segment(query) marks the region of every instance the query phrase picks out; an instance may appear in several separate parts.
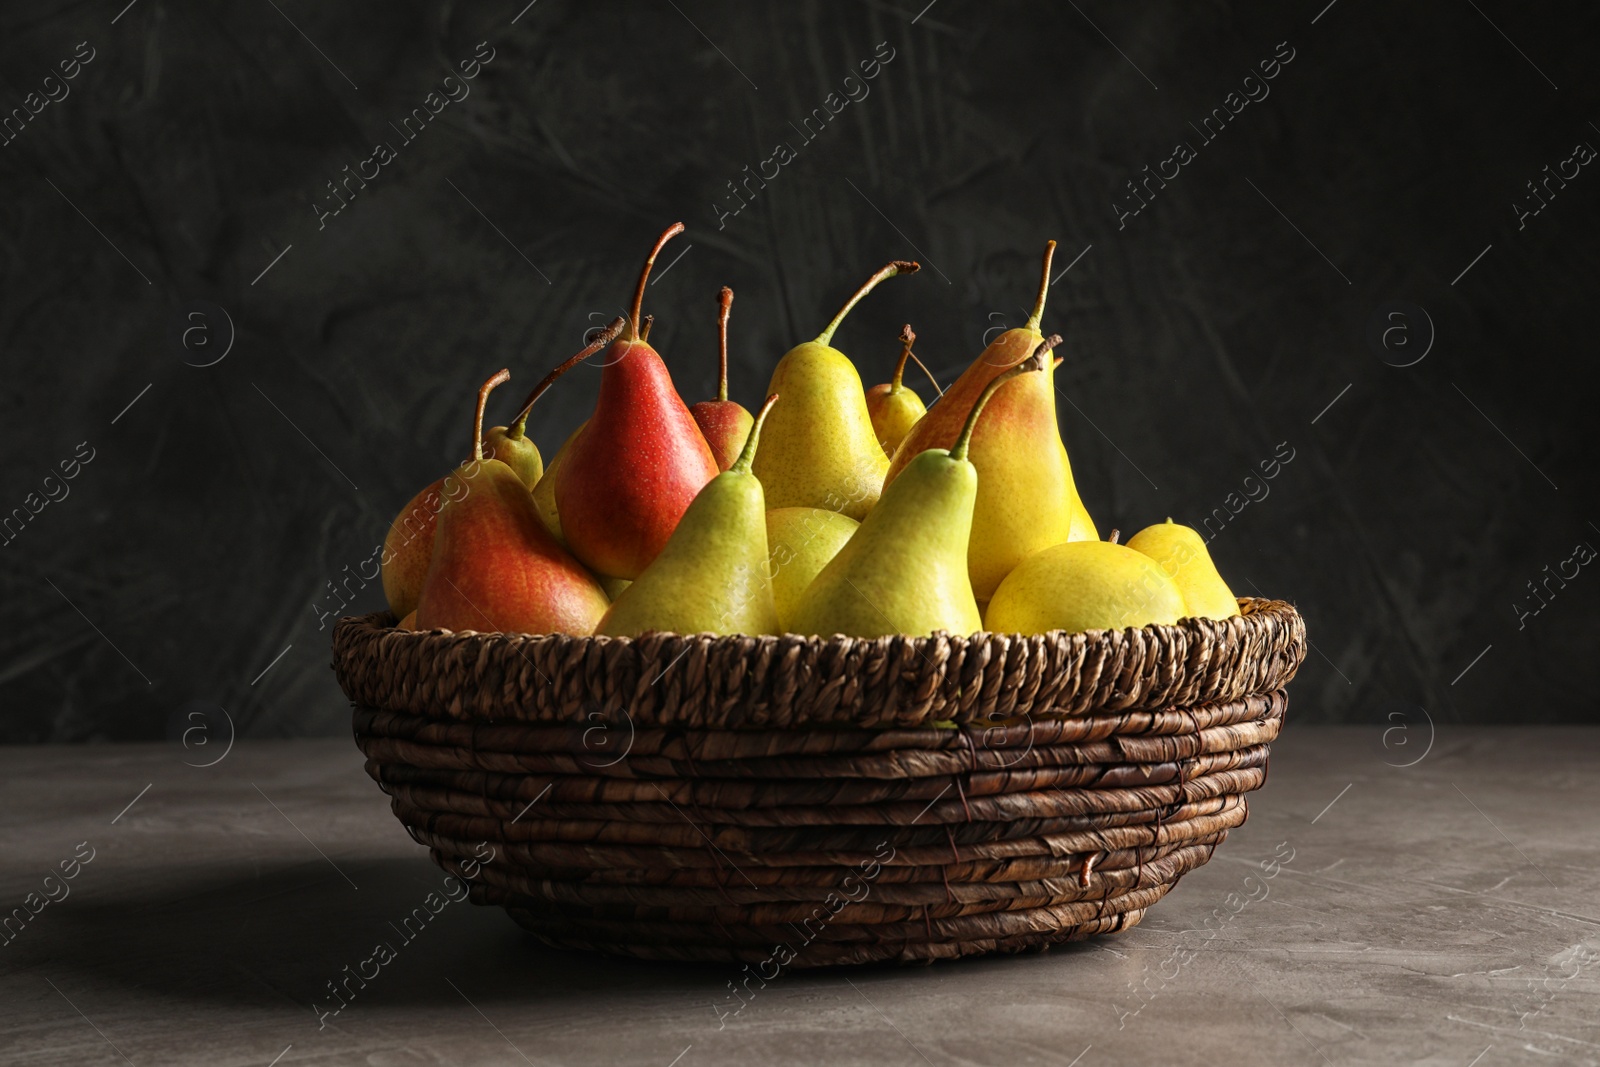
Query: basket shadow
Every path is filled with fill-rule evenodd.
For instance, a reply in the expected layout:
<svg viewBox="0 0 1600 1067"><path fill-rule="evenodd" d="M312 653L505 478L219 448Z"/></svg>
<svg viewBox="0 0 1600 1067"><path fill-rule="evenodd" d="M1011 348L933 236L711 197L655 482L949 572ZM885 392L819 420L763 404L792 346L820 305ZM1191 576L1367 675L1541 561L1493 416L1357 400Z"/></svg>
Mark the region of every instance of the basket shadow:
<svg viewBox="0 0 1600 1067"><path fill-rule="evenodd" d="M551 949L519 929L499 908L475 906L452 895L443 873L419 853L415 858L380 858L365 862L340 861L342 874L320 860L268 866L243 859L143 868L138 882L115 893L69 899L51 909L49 928L9 946L16 970L43 970L191 1003L282 1009L290 1005L313 1014L340 1006L335 996L371 1007L459 1003L462 996L446 979L484 999L559 1005L619 994L722 989L737 969L729 965L654 963ZM392 951L385 961L374 952L381 942Z"/></svg>

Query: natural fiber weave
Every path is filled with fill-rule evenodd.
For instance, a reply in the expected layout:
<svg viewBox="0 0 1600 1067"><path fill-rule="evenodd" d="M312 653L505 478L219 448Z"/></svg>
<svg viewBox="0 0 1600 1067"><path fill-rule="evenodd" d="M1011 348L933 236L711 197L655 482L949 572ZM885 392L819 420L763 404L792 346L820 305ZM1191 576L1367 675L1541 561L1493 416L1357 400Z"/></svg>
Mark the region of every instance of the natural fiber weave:
<svg viewBox="0 0 1600 1067"><path fill-rule="evenodd" d="M341 620L334 634L334 669L355 706L355 737L397 817L443 868L470 881L474 902L505 907L517 922L550 944L661 959L769 962L776 946L787 945L795 967L1022 951L1129 927L1247 817L1243 794L1259 787L1287 705L1283 690L1305 655L1304 623L1289 604L1247 599L1237 619L1094 633L875 639L650 635L640 639L397 631L386 614Z"/></svg>

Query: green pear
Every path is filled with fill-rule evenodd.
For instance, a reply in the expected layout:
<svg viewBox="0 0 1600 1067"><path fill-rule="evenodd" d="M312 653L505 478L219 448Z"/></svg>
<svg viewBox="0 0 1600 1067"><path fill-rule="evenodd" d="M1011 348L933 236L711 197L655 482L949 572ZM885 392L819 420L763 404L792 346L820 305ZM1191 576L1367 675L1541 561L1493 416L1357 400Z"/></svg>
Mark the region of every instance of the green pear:
<svg viewBox="0 0 1600 1067"><path fill-rule="evenodd" d="M789 632L793 613L802 593L850 539L861 524L848 516L821 508L791 507L767 511L766 522L771 576L781 632Z"/></svg>
<svg viewBox="0 0 1600 1067"><path fill-rule="evenodd" d="M1071 632L1175 623L1186 614L1183 597L1177 585L1154 560L1131 548L1106 541L1067 542L1044 549L1027 558L1001 582L988 606L985 627L993 633L1037 634L1057 630Z"/></svg>
<svg viewBox="0 0 1600 1067"><path fill-rule="evenodd" d="M950 449L928 448L907 463L849 541L802 594L790 626L794 633L821 636L837 634L868 638L899 634L925 636L941 630L964 637L983 628L968 572L967 553L979 475L967 456L973 430L987 401L1003 383L1020 374L1044 370L1047 349L1055 337L1026 360L995 378L974 402L962 431Z"/></svg>
<svg viewBox="0 0 1600 1067"><path fill-rule="evenodd" d="M1140 531L1127 541L1127 546L1157 561L1180 589L1188 617L1224 619L1240 615L1238 601L1218 572L1200 535L1192 528L1175 522L1169 517L1165 523L1150 526Z"/></svg>
<svg viewBox="0 0 1600 1067"><path fill-rule="evenodd" d="M1075 487L1070 463L1060 433L1057 400L1060 393L1052 382L1057 360L1050 359L1043 374L1023 376L997 393L972 438L970 458L980 475L969 548L969 572L976 597L987 601L1007 574L1035 552L1093 530ZM890 464L888 480L893 481L916 454L933 447L947 447L960 431L969 405L998 374L1030 357L1043 339L1039 326L1044 312L1055 242L1046 243L1033 310L1026 324L999 334L906 435Z"/></svg>
<svg viewBox="0 0 1600 1067"><path fill-rule="evenodd" d="M544 468L541 455L535 443L526 436L527 412L509 426L493 426L484 435L484 449L486 456L501 461L511 468L528 489L532 490L543 476Z"/></svg>
<svg viewBox="0 0 1600 1067"><path fill-rule="evenodd" d="M917 263L896 261L877 271L850 299L816 339L793 347L777 364L767 392L785 397L766 431L767 443L756 459L754 469L773 509L797 506L835 509L859 521L879 499L889 461L874 429L860 375L848 357L829 343L847 313L881 281L899 274L911 274L920 269Z"/></svg>
<svg viewBox="0 0 1600 1067"><path fill-rule="evenodd" d="M650 631L679 633L766 634L778 631L778 619L769 572L763 486L751 471L763 423L778 397L770 395L754 422L740 456L728 470L713 477L693 499L661 551L630 584L621 589L595 631L604 636L635 636Z"/></svg>

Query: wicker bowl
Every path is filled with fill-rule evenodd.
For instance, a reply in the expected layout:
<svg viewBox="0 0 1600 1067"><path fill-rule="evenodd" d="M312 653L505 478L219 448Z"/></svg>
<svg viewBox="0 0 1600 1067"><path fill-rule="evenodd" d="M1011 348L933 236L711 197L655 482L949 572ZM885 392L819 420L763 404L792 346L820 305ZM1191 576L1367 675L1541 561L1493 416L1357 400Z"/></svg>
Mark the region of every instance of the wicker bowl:
<svg viewBox="0 0 1600 1067"><path fill-rule="evenodd" d="M874 639L649 635L639 639L397 631L389 613L342 619L333 635L334 671L354 706L354 736L396 816L444 869L468 881L474 903L504 906L515 921L550 945L669 960L739 961L791 968L889 960L907 962L1033 949L1130 927L1247 816L1244 794L1259 787L1306 644L1302 617L1285 602L1245 599L1238 618L1090 633Z"/></svg>

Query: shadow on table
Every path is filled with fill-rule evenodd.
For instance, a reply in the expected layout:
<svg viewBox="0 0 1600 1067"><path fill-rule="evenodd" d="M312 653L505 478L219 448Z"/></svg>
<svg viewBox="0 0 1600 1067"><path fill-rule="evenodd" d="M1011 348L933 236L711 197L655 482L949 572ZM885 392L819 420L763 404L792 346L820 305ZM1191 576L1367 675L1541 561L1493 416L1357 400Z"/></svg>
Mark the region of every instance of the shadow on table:
<svg viewBox="0 0 1600 1067"><path fill-rule="evenodd" d="M610 994L662 987L719 989L734 973L731 966L653 964L550 949L516 927L502 911L451 899L444 873L420 857L355 864L341 860L342 874L324 862L253 866L237 859L211 865L145 866L115 893L74 895L47 907L9 947L8 971L76 976L179 999L247 1005L290 1002L304 1010L339 1007L329 983L348 1003L413 1004L511 996L521 1001L581 1000L603 989Z"/></svg>
<svg viewBox="0 0 1600 1067"><path fill-rule="evenodd" d="M287 865L252 865L238 858L216 864L142 868L113 894L74 896L50 907L9 948L12 975L28 971L138 989L141 993L200 1003L266 1007L291 1005L311 1013L340 1007L335 992L350 1005L434 1005L470 999L477 1005L507 1001L551 1007L590 1005L597 996L681 997L707 1006L731 997L726 984L740 975L732 964L657 963L550 949L519 929L500 909L449 901L444 874L420 856L415 859L386 858L358 865L343 860L339 871L321 860ZM779 980L791 989L842 986L840 975L926 974L982 980L982 972L1004 961L992 959L909 969L888 965L789 972ZM1057 955L1087 950L1066 944L1052 951Z"/></svg>

